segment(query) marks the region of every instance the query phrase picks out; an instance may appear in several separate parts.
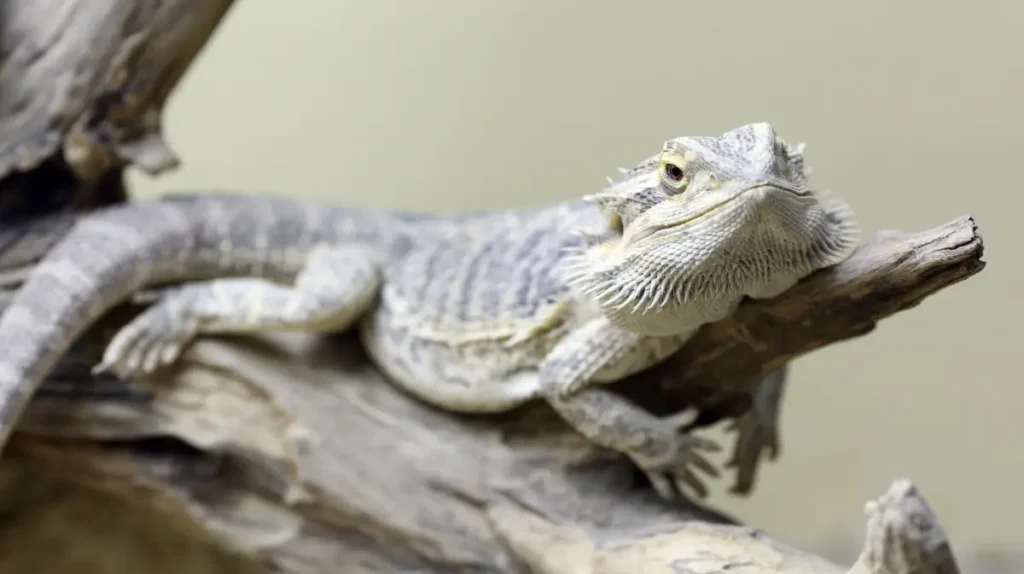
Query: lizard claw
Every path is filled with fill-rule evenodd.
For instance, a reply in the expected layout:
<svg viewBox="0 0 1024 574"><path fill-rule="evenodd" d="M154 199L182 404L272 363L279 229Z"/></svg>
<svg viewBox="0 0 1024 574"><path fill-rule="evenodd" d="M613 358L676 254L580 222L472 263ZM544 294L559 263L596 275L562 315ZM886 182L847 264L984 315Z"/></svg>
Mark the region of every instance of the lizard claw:
<svg viewBox="0 0 1024 574"><path fill-rule="evenodd" d="M703 453L712 453L720 451L721 447L714 441L689 434L680 433L677 428L673 428L674 443L669 455L657 461L634 459L651 483L655 491L664 499L686 499L686 489L692 490L701 500L708 495L708 488L695 471L700 470L713 478L718 476L719 472L715 466Z"/></svg>
<svg viewBox="0 0 1024 574"><path fill-rule="evenodd" d="M167 298L161 301L142 312L126 325L119 330L107 345L101 362L92 369L94 373L110 371L124 378L148 374L177 360L183 351L186 344L194 338L199 330L199 320L174 312L176 307L168 303Z"/></svg>

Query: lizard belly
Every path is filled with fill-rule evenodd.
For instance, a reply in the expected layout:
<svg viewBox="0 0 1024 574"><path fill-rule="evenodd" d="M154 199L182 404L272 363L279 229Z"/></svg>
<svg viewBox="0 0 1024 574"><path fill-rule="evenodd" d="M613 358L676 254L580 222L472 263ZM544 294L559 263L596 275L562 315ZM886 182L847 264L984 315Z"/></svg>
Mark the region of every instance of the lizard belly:
<svg viewBox="0 0 1024 574"><path fill-rule="evenodd" d="M360 326L360 336L365 349L379 369L398 387L426 402L450 411L469 413L490 413L507 411L541 395L537 366L552 344L551 337L538 337L510 345L497 341L473 341L456 344L420 337L411 329L396 322L395 316L383 305L366 316Z"/></svg>

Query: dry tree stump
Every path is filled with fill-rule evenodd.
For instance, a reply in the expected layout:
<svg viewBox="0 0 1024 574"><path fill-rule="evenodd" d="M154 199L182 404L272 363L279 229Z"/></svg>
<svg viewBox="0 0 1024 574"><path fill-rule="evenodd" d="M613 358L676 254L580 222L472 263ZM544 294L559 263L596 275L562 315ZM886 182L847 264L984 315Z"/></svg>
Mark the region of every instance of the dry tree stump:
<svg viewBox="0 0 1024 574"><path fill-rule="evenodd" d="M469 572L520 573L705 572L711 563L738 572L846 572L846 567L784 545L717 512L694 504L671 506L656 497L626 460L586 444L541 403L494 417L455 416L424 405L395 389L373 368L350 333L329 337L290 335L200 339L177 366L150 378L128 382L89 374L107 337L137 309L127 306L112 313L77 343L31 403L0 464L0 571L44 570L243 572ZM161 110L167 96L233 2L223 0L0 0L0 282L7 295L81 210L127 199L121 171L133 164L156 175L179 161L161 135ZM876 322L982 270L982 242L971 217L962 217L920 233L885 232L871 236L847 262L814 275L775 300L745 303L734 318L704 328L691 345L664 364L619 383L616 388L653 412L699 409L698 426L737 416L748 408L751 388L763 374L821 346L868 333ZM929 542L897 548L923 551L920 564L903 564L894 574L955 572L947 542L923 500L908 482L896 481L872 512L867 539L888 531L877 520L917 530L930 525ZM865 553L857 572L880 572Z"/></svg>

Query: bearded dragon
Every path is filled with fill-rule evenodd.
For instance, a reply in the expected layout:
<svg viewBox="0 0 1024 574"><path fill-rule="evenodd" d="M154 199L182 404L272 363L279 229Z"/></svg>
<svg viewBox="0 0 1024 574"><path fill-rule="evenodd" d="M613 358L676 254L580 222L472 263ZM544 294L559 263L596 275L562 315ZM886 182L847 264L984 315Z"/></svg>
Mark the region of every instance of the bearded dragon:
<svg viewBox="0 0 1024 574"><path fill-rule="evenodd" d="M743 299L775 297L812 271L843 261L858 244L852 209L809 188L801 145L789 145L768 123L754 123L718 135L674 138L596 195L539 207L446 215L332 206L277 197L222 193L172 194L159 200L108 207L81 218L33 270L0 319L0 444L4 443L30 396L76 338L105 312L147 287L165 283L157 301L124 327L109 344L98 367L128 378L173 363L197 334L293 330L328 333L356 327L371 358L392 382L423 400L454 412L489 413L509 410L528 400L542 399L592 443L630 456L664 498L683 496L684 486L706 492L692 467L716 474L702 452L718 449L711 441L681 432L675 417L659 418L602 387L672 355L701 326L729 315Z"/></svg>

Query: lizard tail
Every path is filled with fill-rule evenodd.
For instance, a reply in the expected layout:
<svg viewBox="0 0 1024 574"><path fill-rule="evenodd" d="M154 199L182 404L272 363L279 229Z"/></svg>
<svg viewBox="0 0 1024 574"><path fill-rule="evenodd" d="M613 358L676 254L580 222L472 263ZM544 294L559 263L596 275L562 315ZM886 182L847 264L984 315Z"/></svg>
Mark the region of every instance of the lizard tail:
<svg viewBox="0 0 1024 574"><path fill-rule="evenodd" d="M204 193L171 195L159 201L116 205L80 218L71 229L38 263L0 317L0 450L7 441L15 423L34 392L78 337L104 314L145 287L163 282L197 280L236 275L270 278L290 277L300 269L314 242L348 240L385 242L392 216L355 209L330 207L278 197L237 194Z"/></svg>
<svg viewBox="0 0 1024 574"><path fill-rule="evenodd" d="M96 212L78 220L67 234L39 262L11 300L0 318L0 435L0 449L5 445L17 420L37 388L78 337L107 311L124 301L142 287L167 275L175 265L180 268L209 216L188 208L188 204L155 202L151 204L127 204Z"/></svg>
<svg viewBox="0 0 1024 574"><path fill-rule="evenodd" d="M0 317L0 407L0 449L6 443L21 413L39 385L77 338L106 312L158 277L167 260L181 256L181 237L193 237L200 222L190 219L181 205L153 203L140 210L139 204L113 207L81 219L72 228L34 268ZM179 251L175 254L171 245L178 245Z"/></svg>

